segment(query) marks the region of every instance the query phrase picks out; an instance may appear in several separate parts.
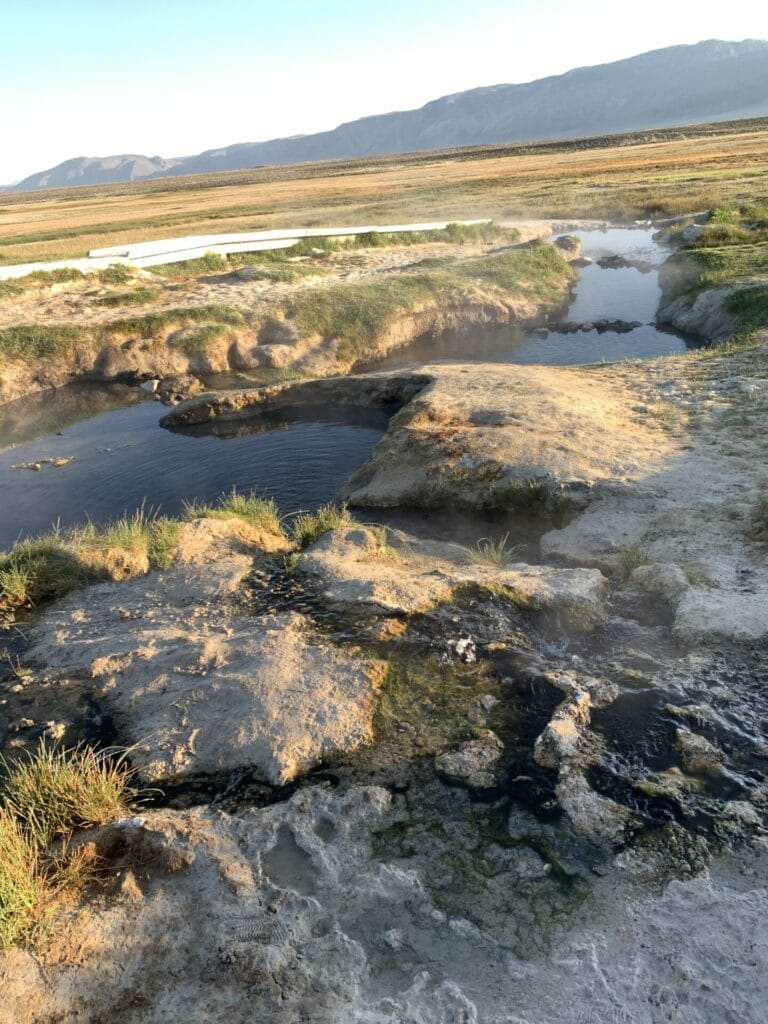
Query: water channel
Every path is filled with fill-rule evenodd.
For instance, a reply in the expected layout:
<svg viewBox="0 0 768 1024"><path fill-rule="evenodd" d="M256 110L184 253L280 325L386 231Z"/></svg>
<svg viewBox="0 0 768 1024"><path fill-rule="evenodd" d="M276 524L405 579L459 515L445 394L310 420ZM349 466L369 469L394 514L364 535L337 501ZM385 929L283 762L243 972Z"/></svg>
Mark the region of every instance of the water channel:
<svg viewBox="0 0 768 1024"><path fill-rule="evenodd" d="M272 419L262 416L249 432L230 437L181 435L157 428L164 409L141 389L118 385L76 385L7 404L0 413L0 550L22 537L38 535L58 522L64 528L89 518L98 523L139 507L171 515L179 511L184 501L211 501L232 487L274 498L283 513L312 508L335 497L351 472L366 460L385 430L391 410L333 410L304 408ZM594 329L526 331L514 327L448 334L438 338L423 338L377 362L375 368L443 360L573 364L684 352L692 342L654 327L653 320L659 302L658 268L669 253L652 240L652 231L643 229L579 230L583 254L594 262L582 268L565 319L572 324L599 324ZM600 321L638 322L632 330L608 330ZM607 256L623 257L622 267L601 266L597 261ZM44 460L72 460L58 467Z"/></svg>

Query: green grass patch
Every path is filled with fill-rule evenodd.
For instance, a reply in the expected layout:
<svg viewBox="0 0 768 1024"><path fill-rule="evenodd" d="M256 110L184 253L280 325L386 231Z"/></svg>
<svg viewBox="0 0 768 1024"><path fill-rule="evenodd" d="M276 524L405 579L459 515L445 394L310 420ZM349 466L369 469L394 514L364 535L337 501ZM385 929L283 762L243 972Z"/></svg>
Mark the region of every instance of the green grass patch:
<svg viewBox="0 0 768 1024"><path fill-rule="evenodd" d="M0 329L0 358L28 360L38 358L48 358L61 356L71 351L77 343L83 341L87 336L86 329L75 325L53 324L48 326L36 325L21 325Z"/></svg>
<svg viewBox="0 0 768 1024"><path fill-rule="evenodd" d="M244 325L250 320L247 313L235 307L224 304L209 304L202 306L162 310L114 321L102 327L107 334L139 334L145 337L158 336L168 329L189 324L203 323L223 325Z"/></svg>
<svg viewBox="0 0 768 1024"><path fill-rule="evenodd" d="M252 526L263 529L275 534L281 534L282 530L277 506L273 499L263 499L253 492L243 494L233 490L220 496L214 504L193 503L185 502L183 516L186 521L202 518L231 519L240 518Z"/></svg>
<svg viewBox="0 0 768 1024"><path fill-rule="evenodd" d="M69 750L46 747L42 742L36 752L22 754L11 762L0 757L0 771L4 777L0 798L0 950L20 945L35 946L45 935L60 897L77 891L92 876L94 866L79 849L69 850L65 842L76 829L91 825L102 825L123 816L136 792L131 785L132 773L123 756L114 757L82 745ZM53 857L49 848L54 839L65 839L64 851Z"/></svg>
<svg viewBox="0 0 768 1024"><path fill-rule="evenodd" d="M410 273L393 274L372 282L336 285L302 292L286 301L285 314L294 320L302 337L318 334L339 339L338 354L341 359L357 358L370 353L379 335L399 316L421 308L483 300L489 292L498 297L525 294L552 307L562 303L568 283L573 280L574 272L554 247L543 243L534 243L527 247Z"/></svg>
<svg viewBox="0 0 768 1024"><path fill-rule="evenodd" d="M354 519L345 505L325 504L314 512L301 514L294 518L290 526L290 536L294 543L301 549L305 549L314 543L327 532L337 528L350 526L354 524Z"/></svg>
<svg viewBox="0 0 768 1024"><path fill-rule="evenodd" d="M131 291L108 294L95 300L94 305L108 308L135 305L142 305L154 302L159 298L161 293L159 289L146 286L142 286Z"/></svg>
<svg viewBox="0 0 768 1024"><path fill-rule="evenodd" d="M737 318L738 334L747 334L764 327L768 326L768 284L737 290L726 298L724 305L726 310Z"/></svg>
<svg viewBox="0 0 768 1024"><path fill-rule="evenodd" d="M679 272L679 282L672 288L664 293L664 305L686 294L692 299L702 291L736 282L741 279L768 274L768 241L751 241L747 244L730 245L682 250L669 257L668 266Z"/></svg>
<svg viewBox="0 0 768 1024"><path fill-rule="evenodd" d="M50 271L35 271L22 277L0 282L0 298L19 295L33 290L48 288L58 284L85 280L85 275L79 270L72 268L57 268Z"/></svg>
<svg viewBox="0 0 768 1024"><path fill-rule="evenodd" d="M174 346L190 357L204 354L210 346L227 332L228 328L225 324L205 324L189 328L179 337L174 339Z"/></svg>
<svg viewBox="0 0 768 1024"><path fill-rule="evenodd" d="M736 223L724 222L709 222L694 241L690 243L689 248L698 249L750 244L768 240L768 229L752 229Z"/></svg>
<svg viewBox="0 0 768 1024"><path fill-rule="evenodd" d="M74 590L100 580L123 578L145 571L147 567L164 568L170 563L171 550L178 538L170 519L148 517L142 509L101 525L90 522L67 530L56 530L44 536L22 540L9 551L0 553L0 622L11 622L20 611L63 596Z"/></svg>
<svg viewBox="0 0 768 1024"><path fill-rule="evenodd" d="M233 268L226 256L214 252L210 252L198 258L166 264L158 265L151 268L151 273L172 279L198 275L199 274L221 272Z"/></svg>
<svg viewBox="0 0 768 1024"><path fill-rule="evenodd" d="M135 271L131 266L117 263L110 266L97 272L98 279L101 284L111 286L118 286L127 284L131 282L134 276Z"/></svg>

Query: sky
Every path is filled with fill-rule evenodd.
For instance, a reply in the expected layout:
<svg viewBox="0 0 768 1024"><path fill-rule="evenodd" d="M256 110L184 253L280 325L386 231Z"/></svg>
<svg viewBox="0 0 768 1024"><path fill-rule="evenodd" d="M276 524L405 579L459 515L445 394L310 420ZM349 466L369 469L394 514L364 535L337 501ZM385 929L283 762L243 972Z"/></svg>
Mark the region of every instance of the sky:
<svg viewBox="0 0 768 1024"><path fill-rule="evenodd" d="M369 114L417 107L442 95L484 85L523 82L582 66L617 60L652 49L708 39L768 38L768 4L763 0L439 0L126 0L118 4L105 0L0 0L0 184L7 184L72 157L133 153L173 157L236 143L320 131Z"/></svg>

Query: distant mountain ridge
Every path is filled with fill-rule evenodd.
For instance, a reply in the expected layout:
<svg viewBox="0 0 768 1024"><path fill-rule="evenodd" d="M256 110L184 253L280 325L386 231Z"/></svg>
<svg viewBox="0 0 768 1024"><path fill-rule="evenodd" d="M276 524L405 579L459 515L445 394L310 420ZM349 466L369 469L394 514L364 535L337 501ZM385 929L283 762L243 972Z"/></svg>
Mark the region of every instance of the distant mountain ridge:
<svg viewBox="0 0 768 1024"><path fill-rule="evenodd" d="M14 190L30 190L222 171L271 164L286 164L508 142L574 138L645 129L755 117L768 114L768 41L751 39L738 42L716 40L664 48L612 63L580 68L524 84L483 87L435 99L419 109L369 116L317 134L232 145L191 156L167 159L134 155L72 159L16 183Z"/></svg>

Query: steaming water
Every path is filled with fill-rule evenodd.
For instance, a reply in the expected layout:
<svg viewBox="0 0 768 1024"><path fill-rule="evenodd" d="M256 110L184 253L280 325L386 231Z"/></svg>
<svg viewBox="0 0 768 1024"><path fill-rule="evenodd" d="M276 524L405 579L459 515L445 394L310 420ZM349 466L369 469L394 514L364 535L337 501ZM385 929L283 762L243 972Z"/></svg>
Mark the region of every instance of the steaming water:
<svg viewBox="0 0 768 1024"><path fill-rule="evenodd" d="M613 229L570 232L582 239L582 254L595 261L615 254L645 264L642 270L633 266L610 269L601 267L595 262L582 268L572 299L561 320L582 324L603 320L638 322L642 325L628 332L594 329L575 333L552 330L544 336L518 327L478 328L466 331L448 332L437 338L425 336L375 362L357 369L369 369L409 365L414 362L461 361L481 361L529 364L570 365L681 353L702 343L678 333L660 329L653 323L661 295L658 279L658 269L670 253L652 240L652 229Z"/></svg>
<svg viewBox="0 0 768 1024"><path fill-rule="evenodd" d="M335 497L352 471L365 461L386 427L389 412L304 410L271 422L265 419L235 437L179 435L157 428L162 409L138 389L116 385L96 387L74 386L11 403L0 410L0 449L0 472L0 548L50 528L57 519L63 528L90 518L99 523L141 506L169 514L179 511L184 500L210 501L233 487L275 498L282 512L314 507ZM583 254L595 260L613 254L644 262L646 273L634 267L603 269L595 263L583 268L565 319L579 323L611 318L643 323L628 333L609 331L550 332L544 337L513 328L446 334L439 338L423 338L376 364L374 368L440 360L474 360L561 365L683 352L689 343L678 335L659 331L652 323L660 295L657 270L668 254L652 240L649 229L580 230ZM45 465L38 471L11 468L16 465L72 455L75 461L61 468Z"/></svg>

